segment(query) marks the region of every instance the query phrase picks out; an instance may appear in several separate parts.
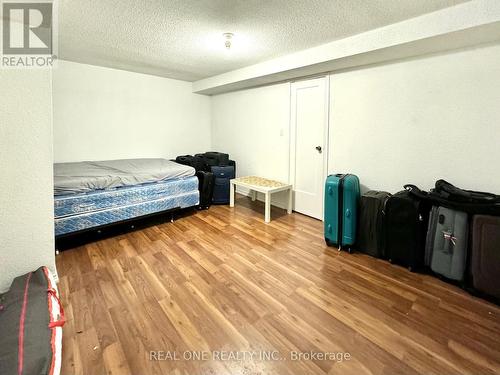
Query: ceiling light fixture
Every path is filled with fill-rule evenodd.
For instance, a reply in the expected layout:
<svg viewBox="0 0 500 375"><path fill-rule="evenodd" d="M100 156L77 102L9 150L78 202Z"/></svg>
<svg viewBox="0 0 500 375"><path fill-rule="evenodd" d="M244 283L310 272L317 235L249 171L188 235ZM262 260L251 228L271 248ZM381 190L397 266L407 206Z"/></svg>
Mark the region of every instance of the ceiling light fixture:
<svg viewBox="0 0 500 375"><path fill-rule="evenodd" d="M225 46L227 50L230 50L232 45L232 39L234 35L233 33L223 33L223 35L225 39Z"/></svg>

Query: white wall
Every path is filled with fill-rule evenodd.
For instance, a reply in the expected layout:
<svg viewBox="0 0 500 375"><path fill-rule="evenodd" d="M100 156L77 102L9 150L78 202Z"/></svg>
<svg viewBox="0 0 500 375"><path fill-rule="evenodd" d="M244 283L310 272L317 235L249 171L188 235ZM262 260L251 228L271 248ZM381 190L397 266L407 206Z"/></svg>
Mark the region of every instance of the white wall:
<svg viewBox="0 0 500 375"><path fill-rule="evenodd" d="M56 162L147 157L162 157L171 158L177 155L207 151L210 147L210 97L192 93L191 83L143 74L64 61L60 61L53 73L54 99L54 153Z"/></svg>
<svg viewBox="0 0 500 375"><path fill-rule="evenodd" d="M362 69L331 75L330 141L329 172L349 172L357 174L365 188L387 190L393 193L401 189L403 184L411 182L427 189L432 187L436 179L444 178L459 186L476 190L500 191L500 45L487 47Z"/></svg>
<svg viewBox="0 0 500 375"><path fill-rule="evenodd" d="M0 292L6 290L15 277L45 265L55 272L53 217L52 135L51 86L51 72L47 70L0 70L0 220Z"/></svg>
<svg viewBox="0 0 500 375"><path fill-rule="evenodd" d="M363 68L330 75L330 143L328 167L329 173L348 172L358 174L364 189L382 189L397 193L405 183L414 183L426 189L431 188L437 178L444 178L464 188L500 192L500 44L480 48ZM214 149L227 150L240 166L238 175L256 174L284 181L288 180L289 105L289 84L280 84L212 96L212 136Z"/></svg>
<svg viewBox="0 0 500 375"><path fill-rule="evenodd" d="M290 85L287 83L235 92L212 97L212 149L227 152L237 163L237 175L257 175L268 178L284 181L288 181L289 165L289 125ZM284 206L287 197L275 194L276 203Z"/></svg>

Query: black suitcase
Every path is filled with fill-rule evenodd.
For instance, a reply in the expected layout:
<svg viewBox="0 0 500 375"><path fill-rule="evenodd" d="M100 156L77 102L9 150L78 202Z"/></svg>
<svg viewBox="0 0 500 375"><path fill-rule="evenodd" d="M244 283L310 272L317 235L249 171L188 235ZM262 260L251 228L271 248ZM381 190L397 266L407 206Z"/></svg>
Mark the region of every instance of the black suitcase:
<svg viewBox="0 0 500 375"><path fill-rule="evenodd" d="M482 215L475 215L472 221L472 245L471 264L472 282L475 289L480 292L495 298L497 303L500 303L500 217L496 216Z"/></svg>
<svg viewBox="0 0 500 375"><path fill-rule="evenodd" d="M208 209L212 203L214 188L214 177L213 173L204 171L198 171L196 174L199 180L199 192L200 196L199 201L199 209Z"/></svg>
<svg viewBox="0 0 500 375"><path fill-rule="evenodd" d="M228 166L233 166L234 170L234 175L236 178L236 162L233 160L229 160L228 162Z"/></svg>
<svg viewBox="0 0 500 375"><path fill-rule="evenodd" d="M213 203L216 204L228 204L230 197L230 180L235 178L233 166L213 166L212 171L215 180L214 184Z"/></svg>
<svg viewBox="0 0 500 375"><path fill-rule="evenodd" d="M391 262L405 266L410 270L416 270L424 266L425 245L429 216L431 207L427 201L419 198L407 190L403 190L395 194L388 199L385 210L385 242L386 256Z"/></svg>
<svg viewBox="0 0 500 375"><path fill-rule="evenodd" d="M385 257L384 241L385 225L385 215L384 211L386 202L390 198L391 194L383 191L372 191L367 192L361 196L360 203L358 230L358 237L356 247L359 251L363 252L375 257L381 258Z"/></svg>

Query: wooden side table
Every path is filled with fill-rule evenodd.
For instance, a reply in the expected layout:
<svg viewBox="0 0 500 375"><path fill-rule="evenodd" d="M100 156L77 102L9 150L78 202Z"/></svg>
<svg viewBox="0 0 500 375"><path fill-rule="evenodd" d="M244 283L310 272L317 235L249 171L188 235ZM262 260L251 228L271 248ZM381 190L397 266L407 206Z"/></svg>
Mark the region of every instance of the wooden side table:
<svg viewBox="0 0 500 375"><path fill-rule="evenodd" d="M287 184L277 181L255 176L246 176L233 179L230 180L230 207L234 207L234 202L235 190L238 185L250 189L252 196L252 200L256 200L256 192L264 193L265 197L265 222L268 223L271 219L271 194L282 191L288 191L288 205L287 212L289 215L292 211L293 188L291 184Z"/></svg>

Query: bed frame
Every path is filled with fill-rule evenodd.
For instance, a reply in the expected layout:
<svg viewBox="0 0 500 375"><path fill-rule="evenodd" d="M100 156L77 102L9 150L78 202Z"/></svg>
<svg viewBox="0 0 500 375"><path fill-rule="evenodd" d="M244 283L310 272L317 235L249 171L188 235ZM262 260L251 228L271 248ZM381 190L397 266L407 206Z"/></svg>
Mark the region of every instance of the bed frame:
<svg viewBox="0 0 500 375"><path fill-rule="evenodd" d="M162 224L168 222L174 222L175 218L183 217L190 214L194 211L200 209L199 205L186 208L177 207L164 211L153 213L104 225L90 228L57 236L55 238L55 242L56 254L62 251L107 238L146 228L155 225Z"/></svg>

